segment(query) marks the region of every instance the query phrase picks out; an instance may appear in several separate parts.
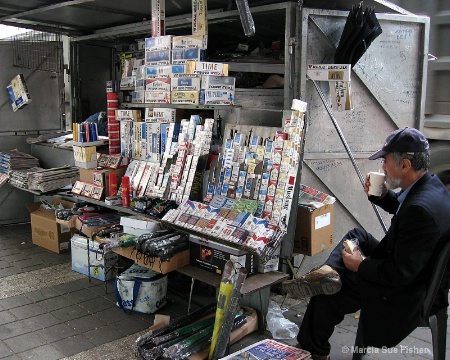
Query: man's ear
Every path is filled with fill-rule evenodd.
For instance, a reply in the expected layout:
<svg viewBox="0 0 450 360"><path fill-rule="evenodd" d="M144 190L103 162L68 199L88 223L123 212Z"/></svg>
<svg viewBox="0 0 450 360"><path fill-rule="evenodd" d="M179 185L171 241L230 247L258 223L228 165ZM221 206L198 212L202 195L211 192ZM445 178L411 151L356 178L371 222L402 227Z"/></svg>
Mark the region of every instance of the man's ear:
<svg viewBox="0 0 450 360"><path fill-rule="evenodd" d="M411 169L412 165L411 166L411 161L408 159L404 158L403 160L402 158L401 166L403 170L407 170Z"/></svg>

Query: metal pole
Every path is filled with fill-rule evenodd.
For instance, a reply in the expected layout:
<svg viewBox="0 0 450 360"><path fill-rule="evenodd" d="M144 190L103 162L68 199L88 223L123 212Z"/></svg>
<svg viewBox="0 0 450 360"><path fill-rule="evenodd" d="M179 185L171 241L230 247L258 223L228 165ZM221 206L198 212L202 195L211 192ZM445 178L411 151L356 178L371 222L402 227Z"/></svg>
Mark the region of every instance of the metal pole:
<svg viewBox="0 0 450 360"><path fill-rule="evenodd" d="M316 82L307 75L307 80L311 81L316 89L324 105L343 144L345 148L362 185L364 186L364 179L360 170L356 162L349 146L344 136L336 119L333 114L330 106L322 91L319 87ZM380 222L385 233L387 232L387 228L381 215L377 207L373 203L372 206Z"/></svg>

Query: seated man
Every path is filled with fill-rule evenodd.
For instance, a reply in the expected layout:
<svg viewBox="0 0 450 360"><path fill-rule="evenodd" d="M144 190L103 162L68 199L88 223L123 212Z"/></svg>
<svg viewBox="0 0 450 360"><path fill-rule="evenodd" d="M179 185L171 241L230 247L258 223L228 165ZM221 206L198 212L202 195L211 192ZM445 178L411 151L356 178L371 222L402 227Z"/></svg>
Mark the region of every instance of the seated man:
<svg viewBox="0 0 450 360"><path fill-rule="evenodd" d="M364 319L363 336L365 346L384 347L394 347L418 326L424 298L442 235L450 230L450 194L437 176L427 173L430 161L428 142L422 133L415 129L406 127L395 131L388 136L382 149L370 156L371 160L383 158L383 170L386 176L386 181L381 197L368 195L368 199L386 211L394 215L389 230L380 242L363 229L354 229L348 232L333 250L323 266L297 279L286 281L283 285L287 293L295 297L312 297L301 325L298 337L299 347L314 354L313 359L328 359L330 351L329 341L335 326L343 320L344 315L361 310L361 315ZM346 239L358 239L359 247L352 254L346 251L343 244ZM448 300L446 291L442 291L437 300L441 305L446 305ZM370 182L368 175L365 180L364 190L367 194ZM401 188L397 193L391 189Z"/></svg>

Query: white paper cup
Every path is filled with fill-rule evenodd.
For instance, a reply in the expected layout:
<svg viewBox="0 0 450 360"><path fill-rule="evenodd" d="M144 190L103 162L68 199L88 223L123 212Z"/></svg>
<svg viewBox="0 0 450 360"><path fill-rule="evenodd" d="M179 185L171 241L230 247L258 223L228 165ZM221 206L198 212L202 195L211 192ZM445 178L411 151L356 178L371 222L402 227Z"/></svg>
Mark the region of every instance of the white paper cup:
<svg viewBox="0 0 450 360"><path fill-rule="evenodd" d="M368 192L369 195L380 196L381 196L383 190L383 186L385 182L385 174L380 172L370 172L369 174L370 186Z"/></svg>

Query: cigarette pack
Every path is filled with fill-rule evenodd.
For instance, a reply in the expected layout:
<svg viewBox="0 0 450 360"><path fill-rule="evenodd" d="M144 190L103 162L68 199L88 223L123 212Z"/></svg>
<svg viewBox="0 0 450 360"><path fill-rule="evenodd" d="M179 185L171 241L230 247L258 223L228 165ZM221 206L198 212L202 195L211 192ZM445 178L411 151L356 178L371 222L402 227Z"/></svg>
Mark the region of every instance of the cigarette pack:
<svg viewBox="0 0 450 360"><path fill-rule="evenodd" d="M197 91L172 91L171 94L172 100L172 104L183 104L198 105L199 103L199 92Z"/></svg>
<svg viewBox="0 0 450 360"><path fill-rule="evenodd" d="M171 92L169 91L145 91L144 94L144 102L147 103L170 103L171 96Z"/></svg>
<svg viewBox="0 0 450 360"><path fill-rule="evenodd" d="M145 84L145 90L150 91L171 91L171 79L169 78L153 78L151 79L146 79L144 80Z"/></svg>
<svg viewBox="0 0 450 360"><path fill-rule="evenodd" d="M146 52L150 51L163 50L170 50L172 46L172 35L166 35L164 36L160 36L148 38L145 39L145 50Z"/></svg>
<svg viewBox="0 0 450 360"><path fill-rule="evenodd" d="M132 94L132 103L144 103L145 101L145 91L141 90L137 91L133 91Z"/></svg>
<svg viewBox="0 0 450 360"><path fill-rule="evenodd" d="M234 105L235 95L234 90L200 90L200 104L205 105Z"/></svg>
<svg viewBox="0 0 450 360"><path fill-rule="evenodd" d="M171 50L157 50L155 51L146 51L145 54L145 65L147 66L160 65L169 65L171 62Z"/></svg>
<svg viewBox="0 0 450 360"><path fill-rule="evenodd" d="M179 77L175 78L171 78L171 90L174 91L200 91L200 85L201 81L200 77Z"/></svg>
<svg viewBox="0 0 450 360"><path fill-rule="evenodd" d="M207 45L208 37L207 35L187 35L185 36L174 36L172 40L172 49L193 48L207 49Z"/></svg>
<svg viewBox="0 0 450 360"><path fill-rule="evenodd" d="M165 35L165 0L151 0L151 16L152 36L155 37L161 36Z"/></svg>
<svg viewBox="0 0 450 360"><path fill-rule="evenodd" d="M207 75L228 76L228 64L224 63L207 62L197 61L187 61L186 66L186 73L190 74Z"/></svg>
<svg viewBox="0 0 450 360"><path fill-rule="evenodd" d="M222 89L235 90L235 77L224 76L208 75L203 75L202 78L201 85L201 89L211 89L209 90L216 89Z"/></svg>
<svg viewBox="0 0 450 360"><path fill-rule="evenodd" d="M207 10L207 0L192 0L192 35L207 35L208 31Z"/></svg>
<svg viewBox="0 0 450 360"><path fill-rule="evenodd" d="M181 75L186 74L186 66L184 65L156 65L154 66L146 66L145 69L145 74L147 79L157 77L157 78L164 77L176 77Z"/></svg>
<svg viewBox="0 0 450 360"><path fill-rule="evenodd" d="M178 64L186 64L188 60L189 61L202 61L204 60L206 55L204 50L196 48L187 48L183 49L176 49L172 50L171 58L172 63L177 65Z"/></svg>

